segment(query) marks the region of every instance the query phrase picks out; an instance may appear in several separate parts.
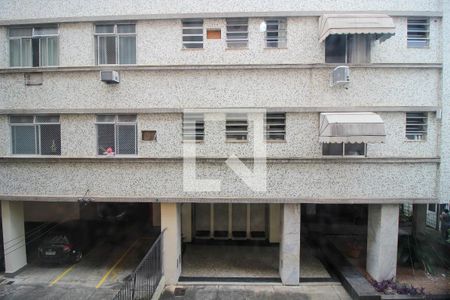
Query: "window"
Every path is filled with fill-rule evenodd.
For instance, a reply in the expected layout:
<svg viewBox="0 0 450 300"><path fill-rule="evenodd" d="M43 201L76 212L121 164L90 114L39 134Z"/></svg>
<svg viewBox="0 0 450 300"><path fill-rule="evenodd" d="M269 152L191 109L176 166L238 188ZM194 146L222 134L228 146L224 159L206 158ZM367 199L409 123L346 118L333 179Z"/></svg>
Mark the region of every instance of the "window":
<svg viewBox="0 0 450 300"><path fill-rule="evenodd" d="M95 26L96 63L99 65L106 64L136 64L136 31L135 24L99 24Z"/></svg>
<svg viewBox="0 0 450 300"><path fill-rule="evenodd" d="M424 140L426 139L427 131L427 119L428 117L426 112L413 112L409 113L406 113L406 137L408 140L412 140L417 141Z"/></svg>
<svg viewBox="0 0 450 300"><path fill-rule="evenodd" d="M61 133L59 120L59 116L9 116L12 136L12 154L29 154L52 155L61 155Z"/></svg>
<svg viewBox="0 0 450 300"><path fill-rule="evenodd" d="M266 22L266 34L265 38L266 42L266 48L282 48L287 47L287 22L286 18L281 18L279 19L268 19L264 22Z"/></svg>
<svg viewBox="0 0 450 300"><path fill-rule="evenodd" d="M408 47L413 48L424 48L429 47L429 32L430 18L407 18L407 43Z"/></svg>
<svg viewBox="0 0 450 300"><path fill-rule="evenodd" d="M96 120L97 134L97 155L104 155L137 154L137 132L136 115L98 115Z"/></svg>
<svg viewBox="0 0 450 300"><path fill-rule="evenodd" d="M230 113L226 115L226 141L246 141L248 133L248 122L246 114L238 113Z"/></svg>
<svg viewBox="0 0 450 300"><path fill-rule="evenodd" d="M432 212L436 212L436 204L428 204L428 211Z"/></svg>
<svg viewBox="0 0 450 300"><path fill-rule="evenodd" d="M204 141L205 130L204 119L204 115L199 113L187 113L183 115L182 131L183 133L183 140L188 141Z"/></svg>
<svg viewBox="0 0 450 300"><path fill-rule="evenodd" d="M323 143L322 146L322 154L325 156L365 156L366 154L366 148L367 148L365 143Z"/></svg>
<svg viewBox="0 0 450 300"><path fill-rule="evenodd" d="M231 18L226 20L227 24L226 25L227 31L226 35L227 47L230 48L246 48L248 45L248 18Z"/></svg>
<svg viewBox="0 0 450 300"><path fill-rule="evenodd" d="M45 25L47 26L25 27L13 27L9 28L10 58L10 67L28 67L51 66L56 66L59 64L58 59L59 54L58 43L58 29L57 25Z"/></svg>
<svg viewBox="0 0 450 300"><path fill-rule="evenodd" d="M265 137L267 141L281 140L285 140L286 130L286 114L284 113L268 113L266 114L265 123Z"/></svg>
<svg viewBox="0 0 450 300"><path fill-rule="evenodd" d="M203 19L188 19L186 20L182 20L182 36L183 48L203 48Z"/></svg>
<svg viewBox="0 0 450 300"><path fill-rule="evenodd" d="M329 35L325 41L325 59L326 63L370 63L370 39L369 35L361 34L337 35Z"/></svg>

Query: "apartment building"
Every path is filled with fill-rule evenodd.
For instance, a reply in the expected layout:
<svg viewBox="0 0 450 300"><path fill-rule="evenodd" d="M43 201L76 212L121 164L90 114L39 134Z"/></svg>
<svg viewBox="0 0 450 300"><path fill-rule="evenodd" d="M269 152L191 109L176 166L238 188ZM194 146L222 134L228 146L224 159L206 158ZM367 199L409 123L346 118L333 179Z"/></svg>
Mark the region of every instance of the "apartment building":
<svg viewBox="0 0 450 300"><path fill-rule="evenodd" d="M297 285L303 270L300 261L302 215L320 205L343 204L368 206L367 271L376 281L395 277L399 203L428 204L448 201L450 195L449 92L449 8L445 1L263 1L224 1L213 4L202 0L177 1L85 1L60 4L54 1L16 1L4 0L0 10L0 192L4 241L23 236L24 202L33 204L34 210L49 202L74 204L87 197L93 203L111 202L148 203L164 233L164 271L167 284L177 283L183 268L182 245L194 240L263 241L279 246L279 275L283 284ZM15 273L26 264L26 252L23 248L5 257L7 273Z"/></svg>

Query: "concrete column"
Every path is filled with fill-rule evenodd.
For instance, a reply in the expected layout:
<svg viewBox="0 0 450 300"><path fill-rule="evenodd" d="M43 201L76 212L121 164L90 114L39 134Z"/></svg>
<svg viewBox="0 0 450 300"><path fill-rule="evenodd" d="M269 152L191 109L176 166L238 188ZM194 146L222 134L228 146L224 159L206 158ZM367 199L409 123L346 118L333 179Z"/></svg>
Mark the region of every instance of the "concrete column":
<svg viewBox="0 0 450 300"><path fill-rule="evenodd" d="M185 204L181 204L181 212L182 230L183 242L188 242L189 244L192 240L192 205L189 203L183 203Z"/></svg>
<svg viewBox="0 0 450 300"><path fill-rule="evenodd" d="M413 207L413 233L415 237L425 234L426 226L427 209L427 205L425 204L414 204Z"/></svg>
<svg viewBox="0 0 450 300"><path fill-rule="evenodd" d="M367 272L377 281L392 279L396 276L397 254L399 219L399 204L375 204L368 206L368 225L367 248L367 257L366 264Z"/></svg>
<svg viewBox="0 0 450 300"><path fill-rule="evenodd" d="M272 243L279 243L280 241L280 231L281 223L280 219L281 217L280 208L280 204L270 204L269 207L269 242Z"/></svg>
<svg viewBox="0 0 450 300"><path fill-rule="evenodd" d="M26 251L26 246L24 224L24 217L23 202L9 201L1 201L2 219L3 240L4 244L5 268L5 274L12 276L27 264Z"/></svg>
<svg viewBox="0 0 450 300"><path fill-rule="evenodd" d="M172 285L177 283L181 272L181 211L180 204L174 203L161 203L161 230L165 230L163 242L163 270L167 285Z"/></svg>
<svg viewBox="0 0 450 300"><path fill-rule="evenodd" d="M281 280L284 285L298 285L300 276L300 228L301 208L300 204L283 204L281 208L281 231L280 254L280 260L279 269Z"/></svg>

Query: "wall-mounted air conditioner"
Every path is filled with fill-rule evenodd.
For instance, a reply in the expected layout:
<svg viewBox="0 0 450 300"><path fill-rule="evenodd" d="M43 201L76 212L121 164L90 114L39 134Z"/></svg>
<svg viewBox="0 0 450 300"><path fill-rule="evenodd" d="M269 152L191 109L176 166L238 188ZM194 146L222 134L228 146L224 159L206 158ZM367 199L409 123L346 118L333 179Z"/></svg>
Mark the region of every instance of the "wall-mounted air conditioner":
<svg viewBox="0 0 450 300"><path fill-rule="evenodd" d="M338 66L331 72L330 81L330 85L333 86L346 86L349 84L350 80L350 71L348 66Z"/></svg>
<svg viewBox="0 0 450 300"><path fill-rule="evenodd" d="M116 71L100 71L100 75L101 81L102 81L109 84L116 84L120 82L120 80L119 73Z"/></svg>

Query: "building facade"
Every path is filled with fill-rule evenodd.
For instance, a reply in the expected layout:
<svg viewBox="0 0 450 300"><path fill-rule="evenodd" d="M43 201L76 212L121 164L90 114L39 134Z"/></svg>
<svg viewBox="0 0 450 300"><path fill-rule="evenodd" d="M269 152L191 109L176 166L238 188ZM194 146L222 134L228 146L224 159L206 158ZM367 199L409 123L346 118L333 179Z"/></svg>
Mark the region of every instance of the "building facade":
<svg viewBox="0 0 450 300"><path fill-rule="evenodd" d="M62 6L54 1L4 1L0 10L0 191L4 241L23 232L23 202L77 202L86 194L92 202L145 202L160 210L161 229L165 229L164 267L167 284L177 283L182 268L181 255L182 244L194 238L261 239L280 244L280 276L283 284L298 284L300 272L300 208L318 204L368 204L367 272L378 281L395 275L399 203L425 204L448 201L450 191L449 102L449 26L446 1L306 1L227 1L216 5L203 1L149 1L68 2ZM241 176L229 166L229 157L237 156L250 171L264 164L265 187L253 189L251 176ZM25 249L6 256L6 272L14 273L26 264ZM202 181L194 189L186 185L194 176L198 180L221 180L212 187ZM264 151L255 150L258 143Z"/></svg>

